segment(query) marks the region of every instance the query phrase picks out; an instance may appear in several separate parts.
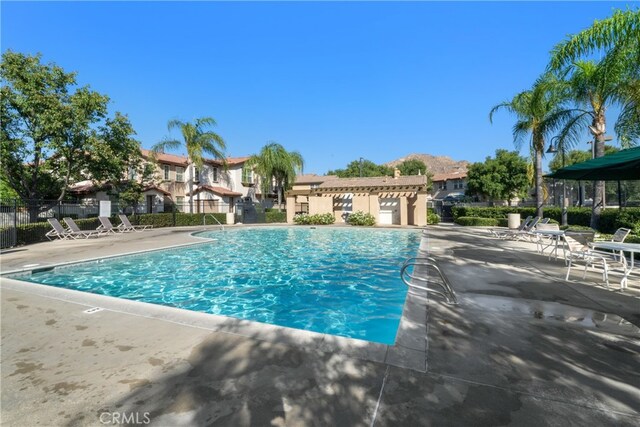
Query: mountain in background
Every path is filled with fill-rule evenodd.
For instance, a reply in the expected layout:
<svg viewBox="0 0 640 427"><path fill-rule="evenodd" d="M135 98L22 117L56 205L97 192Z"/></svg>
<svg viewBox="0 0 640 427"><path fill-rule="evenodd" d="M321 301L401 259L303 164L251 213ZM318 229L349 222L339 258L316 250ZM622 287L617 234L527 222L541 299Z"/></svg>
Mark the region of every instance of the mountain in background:
<svg viewBox="0 0 640 427"><path fill-rule="evenodd" d="M471 163L465 160L456 161L446 156L435 156L427 154L420 154L414 153L384 164L392 168L406 160L416 159L422 161L426 165L429 172L433 174L440 174L458 171L466 171L468 166Z"/></svg>

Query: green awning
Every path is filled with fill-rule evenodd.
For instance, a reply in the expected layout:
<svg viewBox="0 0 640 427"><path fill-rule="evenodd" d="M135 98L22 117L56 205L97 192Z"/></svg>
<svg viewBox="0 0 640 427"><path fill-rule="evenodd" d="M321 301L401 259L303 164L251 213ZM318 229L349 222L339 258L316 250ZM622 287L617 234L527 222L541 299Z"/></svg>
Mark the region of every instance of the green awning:
<svg viewBox="0 0 640 427"><path fill-rule="evenodd" d="M640 147L636 147L627 149L602 157L575 164L565 167L545 176L549 178L579 180L604 180L611 181L640 180Z"/></svg>

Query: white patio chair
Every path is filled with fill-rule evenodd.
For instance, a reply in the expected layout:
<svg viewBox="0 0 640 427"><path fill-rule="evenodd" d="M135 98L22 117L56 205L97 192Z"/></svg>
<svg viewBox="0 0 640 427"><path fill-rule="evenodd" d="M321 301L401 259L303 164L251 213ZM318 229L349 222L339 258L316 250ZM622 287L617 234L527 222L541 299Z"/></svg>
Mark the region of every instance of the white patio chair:
<svg viewBox="0 0 640 427"><path fill-rule="evenodd" d="M588 243L593 241L594 231L589 232L567 231L563 236L567 249L568 270L564 281L569 281L571 269L575 263L580 262L584 263L584 268L583 279L586 278L587 269L599 263L602 265L602 276L607 288L609 288L609 282L608 277L609 267L607 261L607 256L593 251L589 248Z"/></svg>
<svg viewBox="0 0 640 427"><path fill-rule="evenodd" d="M72 218L68 217L64 217L63 220L69 228L72 231L79 237L84 237L86 238L99 236L103 234L103 230L81 230Z"/></svg>
<svg viewBox="0 0 640 427"><path fill-rule="evenodd" d="M524 226L522 230L517 230L508 232L501 238L505 239L522 240L527 240L531 241L532 237L530 232L537 226L541 219L539 216L535 216L526 226Z"/></svg>
<svg viewBox="0 0 640 427"><path fill-rule="evenodd" d="M122 223L117 226L117 230L124 231L141 231L154 227L151 225L132 225L130 221L126 215L120 213L119 217Z"/></svg>

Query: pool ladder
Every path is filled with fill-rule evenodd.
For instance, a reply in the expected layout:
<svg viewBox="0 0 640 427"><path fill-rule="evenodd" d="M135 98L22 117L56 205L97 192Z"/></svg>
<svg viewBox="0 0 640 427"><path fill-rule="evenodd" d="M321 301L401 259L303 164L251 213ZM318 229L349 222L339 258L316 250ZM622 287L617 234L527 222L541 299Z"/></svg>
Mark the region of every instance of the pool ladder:
<svg viewBox="0 0 640 427"><path fill-rule="evenodd" d="M437 260L431 257L414 257L406 260L403 264L400 273L403 282L411 289L418 289L443 297L448 304L457 305L458 303L455 293L448 279L439 266ZM435 281L429 281L426 276L429 268L437 272L441 279L442 283ZM428 286L433 284L440 289L434 289ZM411 272L407 271L410 267L414 267ZM420 284L418 283L424 283L424 286Z"/></svg>
<svg viewBox="0 0 640 427"><path fill-rule="evenodd" d="M206 217L209 216L213 218L218 224L219 225L221 230L224 230L224 227L217 219L213 214L205 214L203 217L203 225L206 225Z"/></svg>

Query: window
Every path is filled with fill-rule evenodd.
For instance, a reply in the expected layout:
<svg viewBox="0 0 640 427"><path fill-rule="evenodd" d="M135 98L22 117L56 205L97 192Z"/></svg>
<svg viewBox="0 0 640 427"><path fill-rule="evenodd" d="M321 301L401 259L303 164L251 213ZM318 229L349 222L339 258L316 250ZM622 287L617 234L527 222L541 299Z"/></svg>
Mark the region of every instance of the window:
<svg viewBox="0 0 640 427"><path fill-rule="evenodd" d="M213 177L213 182L218 182L218 169L217 167L213 167L212 169Z"/></svg>
<svg viewBox="0 0 640 427"><path fill-rule="evenodd" d="M169 165L165 165L163 166L164 172L164 180L169 180L170 167Z"/></svg>
<svg viewBox="0 0 640 427"><path fill-rule="evenodd" d="M464 182L461 180L459 179L454 181L454 189L463 189L464 187Z"/></svg>
<svg viewBox="0 0 640 427"><path fill-rule="evenodd" d="M193 178L194 182L199 182L200 180L200 170L194 166L193 170L194 172L194 176Z"/></svg>
<svg viewBox="0 0 640 427"><path fill-rule="evenodd" d="M135 180L137 175L135 168L131 167L129 167L128 172L128 179L131 180Z"/></svg>
<svg viewBox="0 0 640 427"><path fill-rule="evenodd" d="M253 171L249 168L243 167L242 172L242 183L247 184L253 184Z"/></svg>
<svg viewBox="0 0 640 427"><path fill-rule="evenodd" d="M440 183L439 181L438 189L441 190L446 190L446 181L441 181Z"/></svg>
<svg viewBox="0 0 640 427"><path fill-rule="evenodd" d="M181 212L184 211L184 196L177 196L176 199L176 207L177 211Z"/></svg>
<svg viewBox="0 0 640 427"><path fill-rule="evenodd" d="M184 168L182 167L176 167L176 181L179 182L184 182Z"/></svg>

